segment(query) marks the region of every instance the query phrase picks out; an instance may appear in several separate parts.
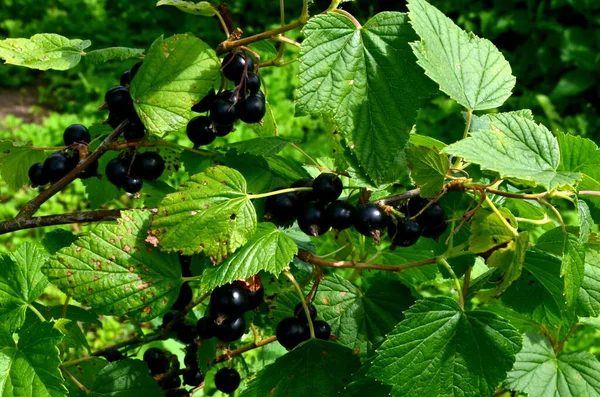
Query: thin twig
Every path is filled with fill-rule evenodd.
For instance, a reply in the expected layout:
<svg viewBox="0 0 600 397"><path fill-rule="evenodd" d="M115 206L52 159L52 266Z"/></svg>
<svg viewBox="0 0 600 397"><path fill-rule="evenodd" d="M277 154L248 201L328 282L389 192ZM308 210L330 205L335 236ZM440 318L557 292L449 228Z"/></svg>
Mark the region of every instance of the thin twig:
<svg viewBox="0 0 600 397"><path fill-rule="evenodd" d="M218 356L213 360L213 363L218 363L228 361L230 357L232 357L254 349L268 344L276 341L278 337L274 336L269 337L260 341L251 343L229 352Z"/></svg>

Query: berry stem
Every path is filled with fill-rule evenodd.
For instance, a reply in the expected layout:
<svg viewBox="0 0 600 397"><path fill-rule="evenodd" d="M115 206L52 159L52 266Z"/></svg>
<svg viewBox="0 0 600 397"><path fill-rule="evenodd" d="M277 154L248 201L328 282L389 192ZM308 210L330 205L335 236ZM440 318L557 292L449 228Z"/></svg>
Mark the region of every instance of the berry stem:
<svg viewBox="0 0 600 397"><path fill-rule="evenodd" d="M315 334L314 327L306 300L302 290L300 286L293 275L288 271L284 271L283 273L290 281L294 286L301 300L302 305L307 319L310 332L310 337L315 340Z"/></svg>
<svg viewBox="0 0 600 397"><path fill-rule="evenodd" d="M297 145L294 143L290 142L289 145L304 156L315 165L320 168L320 164L313 158L309 155Z"/></svg>
<svg viewBox="0 0 600 397"><path fill-rule="evenodd" d="M234 350L216 357L212 362L216 364L221 362L228 361L231 357L239 355L246 352L266 345L274 342L278 339L275 335L257 342L253 342Z"/></svg>
<svg viewBox="0 0 600 397"><path fill-rule="evenodd" d="M64 375L76 385L80 390L84 392L88 392L89 390L76 378L65 368L61 365L60 368Z"/></svg>
<svg viewBox="0 0 600 397"><path fill-rule="evenodd" d="M228 40L230 37L230 33L226 24L223 18L218 10L215 10L215 15L216 15L227 38Z"/></svg>
<svg viewBox="0 0 600 397"><path fill-rule="evenodd" d="M257 199L287 193L295 192L312 191L312 188L308 187L302 187L298 188L289 188L258 194L249 194L246 196L250 199Z"/></svg>
<svg viewBox="0 0 600 397"><path fill-rule="evenodd" d="M46 320L42 314L31 304L28 304L27 306L42 322L46 322Z"/></svg>
<svg viewBox="0 0 600 397"><path fill-rule="evenodd" d="M506 220L505 216L500 213L498 209L495 205L489 198L486 194L485 196L485 200L488 205L490 208L496 215L507 228L512 232L513 236L517 237L518 235L518 230L514 227Z"/></svg>
<svg viewBox="0 0 600 397"><path fill-rule="evenodd" d="M463 135L463 139L466 139L470 130L471 122L472 121L473 109L468 109L466 114L465 129ZM462 161L462 157L457 157L452 167L452 168L457 169L461 169L460 165Z"/></svg>
<svg viewBox="0 0 600 397"><path fill-rule="evenodd" d="M455 283L455 285L458 295L458 302L461 309L464 310L464 306L465 300L463 294L462 288L459 280L452 268L446 260L445 258L438 258L437 263L445 267L453 279Z"/></svg>
<svg viewBox="0 0 600 397"><path fill-rule="evenodd" d="M245 38L237 40L227 40L223 42L218 46L216 51L218 56L219 55L229 52L234 48L242 46L246 46L255 42L271 38L278 35L298 28L304 25L307 22L302 20L298 20L291 23L278 28L267 31ZM308 0L304 0L305 4Z"/></svg>

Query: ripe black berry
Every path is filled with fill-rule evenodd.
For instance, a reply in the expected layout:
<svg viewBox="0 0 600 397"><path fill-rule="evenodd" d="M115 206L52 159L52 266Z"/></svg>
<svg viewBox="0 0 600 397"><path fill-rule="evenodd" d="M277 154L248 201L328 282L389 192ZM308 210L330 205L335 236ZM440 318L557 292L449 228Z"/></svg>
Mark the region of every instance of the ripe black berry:
<svg viewBox="0 0 600 397"><path fill-rule="evenodd" d="M238 118L244 122L249 124L256 123L260 122L266 114L266 101L263 93L259 91L248 96L244 99L239 102L236 106L236 114Z"/></svg>
<svg viewBox="0 0 600 397"><path fill-rule="evenodd" d="M421 227L418 222L408 219L400 220L397 223L389 222L388 229L388 235L391 241L394 245L399 246L406 247L414 245L418 240L421 235Z"/></svg>
<svg viewBox="0 0 600 397"><path fill-rule="evenodd" d="M125 160L118 158L116 158L109 161L105 169L105 173L109 181L114 185L120 187L124 183L127 176L129 166Z"/></svg>
<svg viewBox="0 0 600 397"><path fill-rule="evenodd" d="M216 124L223 125L230 125L235 122L237 117L235 104L230 100L222 98L218 98L212 103L210 110L210 117Z"/></svg>
<svg viewBox="0 0 600 397"><path fill-rule="evenodd" d="M245 90L246 88L248 94L253 94L259 91L261 86L261 82L259 76L253 72L249 72L247 76L247 79L245 83Z"/></svg>
<svg viewBox="0 0 600 397"><path fill-rule="evenodd" d="M179 260L183 277L192 277L191 266L192 258L193 257L180 254L179 255Z"/></svg>
<svg viewBox="0 0 600 397"><path fill-rule="evenodd" d="M126 118L127 120L127 115L123 115L115 113L109 113L109 115L106 121L108 125L109 125L114 129L118 127Z"/></svg>
<svg viewBox="0 0 600 397"><path fill-rule="evenodd" d="M295 192L299 200L303 202L313 201L317 199L313 191L303 191L301 192ZM310 178L304 178L294 182L291 186L293 188L308 187L312 188L313 186L314 179Z"/></svg>
<svg viewBox="0 0 600 397"><path fill-rule="evenodd" d="M142 179L139 177L130 175L125 177L122 184L122 188L128 193L129 193L133 194L138 192L142 189L143 183Z"/></svg>
<svg viewBox="0 0 600 397"><path fill-rule="evenodd" d="M260 287L260 288L255 291L253 291L247 290L248 300L248 304L247 311L253 310L255 309L263 302L265 291L263 286Z"/></svg>
<svg viewBox="0 0 600 397"><path fill-rule="evenodd" d="M45 176L53 183L57 182L65 176L72 170L76 167L78 161L73 157L69 157L63 153L54 153L47 158L44 162L42 171Z"/></svg>
<svg viewBox="0 0 600 397"><path fill-rule="evenodd" d="M124 133L123 134L124 138L128 141L134 141L142 139L145 137L145 127L141 121L130 121L124 129Z"/></svg>
<svg viewBox="0 0 600 397"><path fill-rule="evenodd" d="M192 111L200 113L209 112L210 108L213 103L217 98L217 96L214 89L211 89L202 99L191 108Z"/></svg>
<svg viewBox="0 0 600 397"><path fill-rule="evenodd" d="M439 203L435 203L426 208L420 215L416 218L421 226L424 230L434 228L439 226L445 222L445 212L443 208Z"/></svg>
<svg viewBox="0 0 600 397"><path fill-rule="evenodd" d="M66 128L63 134L63 140L65 145L69 146L75 143L91 143L91 136L87 128L80 124L73 124Z"/></svg>
<svg viewBox="0 0 600 397"><path fill-rule="evenodd" d="M242 316L238 318L228 318L222 321L217 327L215 335L218 339L224 342L232 342L237 340L241 338L245 332L246 326L245 320Z"/></svg>
<svg viewBox="0 0 600 397"><path fill-rule="evenodd" d="M238 371L232 368L221 368L215 375L215 387L223 393L228 394L232 393L239 387L241 379Z"/></svg>
<svg viewBox="0 0 600 397"><path fill-rule="evenodd" d="M345 201L337 200L328 205L326 212L326 216L327 220L332 227L338 230L343 230L348 228L352 226L353 222L353 218L355 207L351 204Z"/></svg>
<svg viewBox="0 0 600 397"><path fill-rule="evenodd" d="M183 381L186 385L195 387L201 384L204 379L204 375L197 370L194 370L190 371L184 371L183 374Z"/></svg>
<svg viewBox="0 0 600 397"><path fill-rule="evenodd" d="M120 85L123 86L127 86L130 84L131 80L131 70L127 69L129 70L124 71L121 76L120 79Z"/></svg>
<svg viewBox="0 0 600 397"><path fill-rule="evenodd" d="M132 170L135 175L137 175L146 180L154 180L160 177L165 169L165 163L163 158L156 152L143 152L145 153L138 154L135 159L132 166Z"/></svg>
<svg viewBox="0 0 600 397"><path fill-rule="evenodd" d="M195 324L185 322L178 327L176 335L179 340L184 344L188 344L194 341L198 335L197 333Z"/></svg>
<svg viewBox="0 0 600 397"><path fill-rule="evenodd" d="M290 192L267 197L265 203L265 209L270 218L273 223L279 226L289 226L297 216L298 207L297 203L298 199L296 194L294 192Z"/></svg>
<svg viewBox="0 0 600 397"><path fill-rule="evenodd" d="M303 321L303 323L308 324L308 322L302 303L300 303L295 306L294 311L294 316L299 319ZM315 322L317 315L317 311L316 307L312 304L308 304L309 314L310 312L311 321Z"/></svg>
<svg viewBox="0 0 600 397"><path fill-rule="evenodd" d="M164 353L161 349L157 348L151 348L146 350L143 356L143 359L146 363L150 370L152 374L156 374L163 373L167 371L169 366L169 362Z"/></svg>
<svg viewBox="0 0 600 397"><path fill-rule="evenodd" d="M193 296L193 292L191 288L187 282L182 284L177 300L171 307L172 310L183 310L191 301Z"/></svg>
<svg viewBox="0 0 600 397"><path fill-rule="evenodd" d="M422 236L428 238L436 239L440 237L447 229L448 227L448 223L444 222L441 223L441 224L435 227L422 229Z"/></svg>
<svg viewBox="0 0 600 397"><path fill-rule="evenodd" d="M114 115L126 116L133 112L134 109L132 100L129 91L126 87L122 86L111 87L106 93L105 96L105 101L107 105L110 112L116 114Z"/></svg>
<svg viewBox="0 0 600 397"><path fill-rule="evenodd" d="M303 232L310 236L318 237L326 233L330 229L330 225L327 220L325 214L326 209L325 204L318 202L308 202L301 207L298 213L298 225Z"/></svg>
<svg viewBox="0 0 600 397"><path fill-rule="evenodd" d="M369 237L373 237L376 231L385 229L387 223L388 217L384 210L377 205L372 203L364 205L358 207L354 213L354 226L357 231L362 234Z"/></svg>
<svg viewBox="0 0 600 397"><path fill-rule="evenodd" d="M42 163L37 163L32 165L29 169L28 173L30 181L31 181L33 186L39 186L46 185L50 181L48 177L44 174L43 170L44 164Z"/></svg>
<svg viewBox="0 0 600 397"><path fill-rule="evenodd" d="M278 342L287 349L293 349L294 347L310 338L310 332L308 326L299 319L295 317L284 318L277 326L276 333Z"/></svg>
<svg viewBox="0 0 600 397"><path fill-rule="evenodd" d="M117 361L124 359L124 358L123 354L118 350L116 349L112 349L107 351L102 355L106 360L110 362Z"/></svg>
<svg viewBox="0 0 600 397"><path fill-rule="evenodd" d="M174 321L177 317L177 312L172 310L171 310L166 313L165 314L162 319L162 326L160 327L165 327L170 323ZM181 318L176 322L180 324L183 320ZM172 327L176 326L175 322L172 326Z"/></svg>
<svg viewBox="0 0 600 397"><path fill-rule="evenodd" d="M216 317L219 315L223 315L232 318L241 316L248 309L248 297L245 289L238 284L233 283L218 287L211 293L210 308L211 316Z"/></svg>
<svg viewBox="0 0 600 397"><path fill-rule="evenodd" d="M214 125L215 135L218 137L223 137L227 135L231 132L232 132L234 128L233 124L229 125Z"/></svg>
<svg viewBox="0 0 600 397"><path fill-rule="evenodd" d="M185 354L184 359L184 364L187 368L194 369L198 369L199 363L198 365L197 354L196 352L189 352Z"/></svg>
<svg viewBox="0 0 600 397"><path fill-rule="evenodd" d="M320 339L325 340L329 340L331 333L331 328L327 322L321 320L317 320L313 322L313 325L316 339Z"/></svg>
<svg viewBox="0 0 600 397"><path fill-rule="evenodd" d="M213 142L216 138L215 132L212 127L212 122L208 117L204 116L198 116L189 121L186 128L187 135L189 140L196 146L200 146L207 145Z"/></svg>
<svg viewBox="0 0 600 397"><path fill-rule="evenodd" d="M341 195L343 188L343 184L341 180L337 175L329 173L323 173L316 177L313 183L313 191L316 197L320 200L324 202L331 202L337 199Z"/></svg>
<svg viewBox="0 0 600 397"><path fill-rule="evenodd" d="M93 162L89 165L89 166L78 174L79 179L86 179L92 177L97 176L98 172L98 162L97 160Z"/></svg>
<svg viewBox="0 0 600 397"><path fill-rule="evenodd" d="M196 329L198 336L202 339L209 339L215 336L217 329L217 325L211 317L203 317L198 320L196 324Z"/></svg>
<svg viewBox="0 0 600 397"><path fill-rule="evenodd" d="M254 68L254 64L253 60L251 56L241 51L239 51L234 54L230 53L225 56L222 62L222 71L226 78L238 84L241 80L245 70L247 72L252 72Z"/></svg>
<svg viewBox="0 0 600 397"><path fill-rule="evenodd" d="M181 378L177 375L172 375L165 379L160 382L160 385L163 390L176 389L180 387L181 385Z"/></svg>

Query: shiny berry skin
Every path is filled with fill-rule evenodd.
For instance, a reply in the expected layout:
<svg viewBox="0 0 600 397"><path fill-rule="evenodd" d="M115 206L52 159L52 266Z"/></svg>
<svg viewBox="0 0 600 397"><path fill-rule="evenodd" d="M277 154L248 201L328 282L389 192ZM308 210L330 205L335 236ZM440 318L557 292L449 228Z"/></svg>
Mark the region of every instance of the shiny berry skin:
<svg viewBox="0 0 600 397"><path fill-rule="evenodd" d="M160 177L165 169L165 163L163 158L156 152L144 152L136 156L132 166L132 170L135 175L137 175L146 180L155 180Z"/></svg>
<svg viewBox="0 0 600 397"><path fill-rule="evenodd" d="M304 191L300 192L296 192L297 197L301 202L305 202L317 200L315 195L313 191ZM310 178L304 178L294 182L291 186L292 188L307 187L313 188L314 179Z"/></svg>
<svg viewBox="0 0 600 397"><path fill-rule="evenodd" d="M182 284L177 300L171 307L172 310L183 310L191 301L193 297L193 292L191 288L187 282Z"/></svg>
<svg viewBox="0 0 600 397"><path fill-rule="evenodd" d="M347 229L353 225L353 218L355 207L351 204L345 201L337 200L328 205L326 212L326 217L328 222L334 229L341 230Z"/></svg>
<svg viewBox="0 0 600 397"><path fill-rule="evenodd" d="M209 339L215 336L217 329L217 325L211 317L202 317L197 321L196 325L196 329L198 336L202 339Z"/></svg>
<svg viewBox="0 0 600 397"><path fill-rule="evenodd" d="M215 135L218 137L223 137L227 135L232 132L234 128L233 124L229 125L214 125Z"/></svg>
<svg viewBox="0 0 600 397"><path fill-rule="evenodd" d="M284 319L277 325L276 334L278 342L284 347L290 350L294 348L301 343L309 339L310 335L309 327L301 320L295 317L289 317Z"/></svg>
<svg viewBox="0 0 600 397"><path fill-rule="evenodd" d="M145 127L141 121L130 121L124 130L123 135L126 141L134 141L142 139L145 137Z"/></svg>
<svg viewBox="0 0 600 397"><path fill-rule="evenodd" d="M232 318L241 316L248 309L248 297L245 289L238 284L233 283L221 286L214 289L211 295L210 306L210 310L211 316L216 317L219 315L223 315Z"/></svg>
<svg viewBox="0 0 600 397"><path fill-rule="evenodd" d="M388 235L390 240L394 245L399 246L406 247L414 245L417 242L421 235L421 227L418 222L408 219L398 220L397 223L389 222L388 229Z"/></svg>
<svg viewBox="0 0 600 397"><path fill-rule="evenodd" d="M127 119L127 115L123 115L110 112L106 122L110 126L114 129L118 127L123 121Z"/></svg>
<svg viewBox="0 0 600 397"><path fill-rule="evenodd" d="M439 203L435 203L426 208L420 215L416 218L421 226L424 230L428 229L435 228L441 225L445 222L445 212L443 208Z"/></svg>
<svg viewBox="0 0 600 397"><path fill-rule="evenodd" d="M191 343L195 340L198 335L196 329L196 325L191 323L186 322L182 324L178 327L176 334L178 340L179 339L182 343L187 344Z"/></svg>
<svg viewBox="0 0 600 397"><path fill-rule="evenodd" d="M118 361L124 359L123 355L119 350L115 349L111 349L106 352L102 355L107 361L111 362Z"/></svg>
<svg viewBox="0 0 600 397"><path fill-rule="evenodd" d="M354 228L360 233L371 238L377 230L383 230L387 225L388 217L384 210L377 205L372 203L360 206L359 206L354 213Z"/></svg>
<svg viewBox="0 0 600 397"><path fill-rule="evenodd" d="M131 80L131 70L127 70L123 72L120 78L120 85L123 86L127 86L130 84Z"/></svg>
<svg viewBox="0 0 600 397"><path fill-rule="evenodd" d="M105 174L108 180L114 185L118 187L122 186L127 176L129 165L124 159L116 158L109 161L105 168Z"/></svg>
<svg viewBox="0 0 600 397"><path fill-rule="evenodd" d="M264 298L265 291L263 286L260 287L260 288L255 291L253 291L247 290L248 300L248 304L247 311L250 311L255 309L260 306L261 303L263 302Z"/></svg>
<svg viewBox="0 0 600 397"><path fill-rule="evenodd" d="M308 322L306 316L302 303L300 303L295 306L294 311L294 316L299 319L303 321L303 323L308 324ZM317 316L317 311L316 307L312 304L308 304L309 314L310 312L311 321L315 321Z"/></svg>
<svg viewBox="0 0 600 397"><path fill-rule="evenodd" d="M54 153L47 158L44 162L42 171L45 176L53 183L57 182L65 176L74 169L77 164L73 157L69 157L63 153Z"/></svg>
<svg viewBox="0 0 600 397"><path fill-rule="evenodd" d="M160 382L160 385L163 390L176 389L180 387L181 385L181 378L177 375L173 375L165 379Z"/></svg>
<svg viewBox="0 0 600 397"><path fill-rule="evenodd" d="M326 209L325 204L318 202L308 202L303 205L298 212L298 225L305 234L316 237L323 235L330 229L330 225L327 220L325 215Z"/></svg>
<svg viewBox="0 0 600 397"><path fill-rule="evenodd" d="M435 239L439 238L446 231L448 227L448 223L444 222L441 223L441 224L435 227L431 228L426 228L421 231L423 237Z"/></svg>
<svg viewBox="0 0 600 397"><path fill-rule="evenodd" d="M97 160L93 162L89 165L89 166L78 174L79 179L86 179L97 176L98 174L98 162Z"/></svg>
<svg viewBox="0 0 600 397"><path fill-rule="evenodd" d="M218 339L224 342L232 342L237 340L241 338L244 334L246 329L246 325L245 321L243 317L237 318L228 318L222 321L220 325L218 325L215 335Z"/></svg>
<svg viewBox="0 0 600 397"><path fill-rule="evenodd" d="M265 210L270 216L270 221L279 226L286 226L292 223L297 216L298 208L297 202L298 200L297 195L293 192L280 194L267 197L265 203Z"/></svg>
<svg viewBox="0 0 600 397"><path fill-rule="evenodd" d="M210 117L216 124L223 125L231 125L236 121L237 117L236 112L236 108L233 102L229 100L221 98L218 98L212 105L210 109Z"/></svg>
<svg viewBox="0 0 600 397"><path fill-rule="evenodd" d="M211 106L213 103L217 98L217 96L214 89L211 89L199 102L192 106L191 110L198 113L204 113L209 111Z"/></svg>
<svg viewBox="0 0 600 397"><path fill-rule="evenodd" d="M230 53L225 56L222 62L222 71L226 78L236 83L236 84L240 82L244 73L244 71L248 72L252 72L254 68L254 63L252 57L242 51L239 51L234 54Z"/></svg>
<svg viewBox="0 0 600 397"><path fill-rule="evenodd" d="M238 371L232 368L221 368L215 375L214 382L217 389L223 393L230 394L234 392L239 386L241 381L240 375Z"/></svg>
<svg viewBox="0 0 600 397"><path fill-rule="evenodd" d="M142 189L143 185L143 180L139 177L130 175L125 177L121 186L127 193L134 194L138 192Z"/></svg>
<svg viewBox="0 0 600 397"><path fill-rule="evenodd" d="M257 123L262 120L266 113L266 101L263 93L259 91L255 93L250 95L244 99L239 102L236 106L236 114L239 119L244 122L248 124Z"/></svg>
<svg viewBox="0 0 600 397"><path fill-rule="evenodd" d="M105 97L105 101L107 105L110 112L116 115L124 116L128 115L133 112L134 108L133 106L133 102L128 89L123 86L117 86L111 88L106 92Z"/></svg>
<svg viewBox="0 0 600 397"><path fill-rule="evenodd" d="M315 334L316 339L329 340L330 338L331 332L331 328L327 322L320 320L315 320L317 321L313 321L313 325Z"/></svg>
<svg viewBox="0 0 600 397"><path fill-rule="evenodd" d="M63 134L63 140L65 145L69 146L75 143L91 143L91 136L87 128L80 124L73 124L66 128Z"/></svg>
<svg viewBox="0 0 600 397"><path fill-rule="evenodd" d="M200 372L198 370L194 370L192 371L184 371L183 374L183 383L186 385L195 387L201 384L204 379L204 375Z"/></svg>
<svg viewBox="0 0 600 397"><path fill-rule="evenodd" d="M43 170L44 164L42 163L36 163L31 166L28 171L29 178L33 186L40 186L45 185L50 182L50 179L44 174Z"/></svg>
<svg viewBox="0 0 600 397"><path fill-rule="evenodd" d="M252 94L256 93L260 90L261 84L261 83L260 79L258 75L252 72L248 72L247 79L244 86L248 93L248 94Z"/></svg>
<svg viewBox="0 0 600 397"><path fill-rule="evenodd" d="M165 354L161 349L157 348L150 348L144 352L143 359L146 363L152 374L156 374L163 373L167 371L169 367L169 362Z"/></svg>
<svg viewBox="0 0 600 397"><path fill-rule="evenodd" d="M318 200L325 202L332 202L339 198L343 190L343 184L341 180L337 175L330 173L322 173L314 179L313 186L313 191Z"/></svg>
<svg viewBox="0 0 600 397"><path fill-rule="evenodd" d="M216 139L216 135L212 127L212 122L209 117L203 116L198 116L189 121L186 128L186 132L189 140L196 146L200 146L207 145L211 143Z"/></svg>

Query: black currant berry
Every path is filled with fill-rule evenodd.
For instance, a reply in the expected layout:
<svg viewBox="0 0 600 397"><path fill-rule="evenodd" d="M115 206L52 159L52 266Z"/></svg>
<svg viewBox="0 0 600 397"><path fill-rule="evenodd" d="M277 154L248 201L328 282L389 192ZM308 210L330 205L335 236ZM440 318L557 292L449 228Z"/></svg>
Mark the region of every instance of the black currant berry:
<svg viewBox="0 0 600 397"><path fill-rule="evenodd" d="M109 115L106 121L106 123L114 129L118 127L123 121L127 119L127 115L123 115L115 113L109 113Z"/></svg>
<svg viewBox="0 0 600 397"><path fill-rule="evenodd" d="M247 290L248 300L248 304L247 311L250 311L255 309L260 306L261 303L263 302L264 298L265 291L263 286L262 286L255 291L253 291Z"/></svg>
<svg viewBox="0 0 600 397"><path fill-rule="evenodd" d="M240 375L238 371L232 368L220 368L215 375L214 382L217 389L223 393L228 394L232 393L239 387L241 380Z"/></svg>
<svg viewBox="0 0 600 397"><path fill-rule="evenodd" d="M196 329L196 325L191 323L185 322L179 326L176 333L177 339L179 339L182 343L187 344L191 343L195 340L198 335Z"/></svg>
<svg viewBox="0 0 600 397"><path fill-rule="evenodd" d="M331 328L327 322L320 320L315 320L317 321L313 321L313 325L315 334L316 339L329 340L330 338L331 332Z"/></svg>
<svg viewBox="0 0 600 397"><path fill-rule="evenodd" d="M298 225L305 234L316 237L323 235L330 229L330 226L325 215L326 209L325 204L318 202L308 202L303 205L298 212Z"/></svg>
<svg viewBox="0 0 600 397"><path fill-rule="evenodd" d="M186 130L188 138L195 146L200 146L207 145L213 142L216 138L215 132L212 127L212 121L208 117L204 116L199 116L190 120L187 125Z"/></svg>
<svg viewBox="0 0 600 397"><path fill-rule="evenodd" d="M266 114L266 101L263 93L259 91L248 96L244 99L239 102L236 106L236 113L237 117L245 123L249 124L256 123L260 122Z"/></svg>
<svg viewBox="0 0 600 397"><path fill-rule="evenodd" d="M167 378L162 380L160 383L160 385L163 390L176 389L180 387L181 385L181 378L177 375L172 375Z"/></svg>
<svg viewBox="0 0 600 397"><path fill-rule="evenodd" d="M33 186L40 186L45 185L50 182L50 179L45 175L43 171L44 165L43 163L37 163L32 165L29 169L28 173L30 181L31 181Z"/></svg>
<svg viewBox="0 0 600 397"><path fill-rule="evenodd" d="M111 362L118 361L124 359L123 355L119 350L115 349L111 349L102 354L102 355L107 361Z"/></svg>
<svg viewBox="0 0 600 397"><path fill-rule="evenodd" d="M150 348L144 352L143 359L146 363L152 374L156 374L163 373L167 371L169 367L169 362L165 354L161 349L157 348Z"/></svg>
<svg viewBox="0 0 600 397"><path fill-rule="evenodd" d="M183 277L192 277L191 266L192 261L192 257L180 254L179 255L179 260Z"/></svg>
<svg viewBox="0 0 600 397"><path fill-rule="evenodd" d="M184 371L183 374L183 383L186 385L195 387L199 385L203 382L204 378L203 374L197 370L193 370L191 371Z"/></svg>
<svg viewBox="0 0 600 397"><path fill-rule="evenodd" d="M142 65L142 61L140 61L133 65L131 69L130 70L130 85L133 80L135 76L139 70Z"/></svg>
<svg viewBox="0 0 600 397"><path fill-rule="evenodd" d="M122 186L127 176L128 170L128 165L124 159L116 158L109 161L105 168L105 172L106 176L110 182L114 185L118 187Z"/></svg>
<svg viewBox="0 0 600 397"><path fill-rule="evenodd" d="M313 186L313 191L315 195L320 201L327 202L331 202L337 199L341 194L343 190L343 184L341 180L337 175L330 173L322 173L314 179Z"/></svg>
<svg viewBox="0 0 600 397"><path fill-rule="evenodd" d="M221 98L217 98L212 104L210 110L210 117L216 124L223 125L230 125L235 122L237 117L235 104L230 100Z"/></svg>
<svg viewBox="0 0 600 397"><path fill-rule="evenodd" d="M139 177L130 175L125 177L123 182L121 186L127 193L134 194L138 192L142 189L143 185L143 180Z"/></svg>
<svg viewBox="0 0 600 397"><path fill-rule="evenodd" d="M235 341L239 339L244 335L246 327L245 321L243 317L237 318L228 318L222 321L217 327L215 335L218 339L224 342L231 342Z"/></svg>
<svg viewBox="0 0 600 397"><path fill-rule="evenodd" d="M308 326L301 320L295 317L284 318L277 326L276 333L278 342L287 349L292 349L301 343L309 339L310 337L310 332Z"/></svg>
<svg viewBox="0 0 600 397"><path fill-rule="evenodd" d="M127 125L124 130L123 135L126 141L136 141L145 138L145 126L140 122L135 121L130 121Z"/></svg>
<svg viewBox="0 0 600 397"><path fill-rule="evenodd" d="M420 215L416 218L421 226L424 230L438 227L445 222L445 212L443 208L439 203L435 203L426 208Z"/></svg>
<svg viewBox="0 0 600 397"><path fill-rule="evenodd" d="M217 329L217 325L211 317L203 317L198 320L196 324L196 329L198 336L202 339L209 339L215 336Z"/></svg>
<svg viewBox="0 0 600 397"><path fill-rule="evenodd" d="M199 365L197 358L197 353L195 352L189 352L185 354L184 359L184 364L186 368L193 369L198 369Z"/></svg>
<svg viewBox="0 0 600 397"><path fill-rule="evenodd" d="M256 93L260 90L261 84L261 83L260 79L258 75L252 72L248 72L247 79L245 83L245 90L246 88L248 94L252 94Z"/></svg>
<svg viewBox="0 0 600 397"><path fill-rule="evenodd" d="M120 116L126 116L130 114L134 111L133 102L128 89L123 86L117 86L111 88L106 92L105 97L105 101L107 105L110 112Z"/></svg>
<svg viewBox="0 0 600 397"><path fill-rule="evenodd" d="M313 191L304 191L300 192L295 192L301 202L305 202L317 200L317 199ZM313 186L314 179L310 178L304 178L294 182L291 186L293 188L308 187L312 188Z"/></svg>
<svg viewBox="0 0 600 397"><path fill-rule="evenodd" d="M232 283L215 288L211 295L210 306L210 312L211 316L216 317L219 315L223 315L232 318L241 316L248 309L248 297L245 289L238 284Z"/></svg>
<svg viewBox="0 0 600 397"><path fill-rule="evenodd" d="M135 175L137 175L146 180L155 180L160 177L165 169L165 163L163 158L156 152L144 152L136 156L132 166L132 170Z"/></svg>
<svg viewBox="0 0 600 397"><path fill-rule="evenodd" d="M225 56L222 62L222 71L226 78L238 84L241 80L245 71L248 72L252 72L254 68L254 64L253 60L250 55L243 52L244 51L239 51L234 54L230 53Z"/></svg>
<svg viewBox="0 0 600 397"><path fill-rule="evenodd" d="M421 231L423 237L435 239L439 238L446 231L448 227L448 223L444 222L441 223L441 224L435 227L431 228L426 228Z"/></svg>
<svg viewBox="0 0 600 397"><path fill-rule="evenodd" d="M234 128L233 124L229 125L214 125L215 135L218 137L223 137L227 135L232 132Z"/></svg>
<svg viewBox="0 0 600 397"><path fill-rule="evenodd" d="M165 314L162 319L162 323L161 327L163 328L178 318L177 322L172 324L172 329L176 327L177 325L183 321L180 317L179 319L177 315L177 311L171 310L166 313Z"/></svg>
<svg viewBox="0 0 600 397"><path fill-rule="evenodd" d="M121 76L119 81L121 86L127 86L130 84L131 80L131 70L127 69L129 70L124 71Z"/></svg>
<svg viewBox="0 0 600 397"><path fill-rule="evenodd" d="M73 124L66 128L63 134L63 140L65 145L69 146L75 143L91 143L91 136L87 128L80 124Z"/></svg>
<svg viewBox="0 0 600 397"><path fill-rule="evenodd" d="M354 213L354 226L357 231L362 234L369 237L373 237L378 230L382 230L387 226L388 216L382 208L373 203L364 205L358 207Z"/></svg>
<svg viewBox="0 0 600 397"><path fill-rule="evenodd" d="M204 113L209 111L213 103L217 98L217 96L214 89L211 89L199 102L192 106L191 110L198 113Z"/></svg>
<svg viewBox="0 0 600 397"><path fill-rule="evenodd" d="M97 160L93 162L89 165L89 166L78 174L79 179L86 179L97 176L98 174L98 162Z"/></svg>
<svg viewBox="0 0 600 397"><path fill-rule="evenodd" d="M303 321L303 323L308 324L308 322L302 303L300 303L295 306L294 311L294 316L299 319ZM316 307L312 304L308 304L309 314L310 312L311 321L315 321L317 316L317 311Z"/></svg>
<svg viewBox="0 0 600 397"><path fill-rule="evenodd" d="M44 162L42 171L45 176L53 183L57 182L65 176L76 167L77 163L74 157L70 157L62 153L54 153L47 158Z"/></svg>
<svg viewBox="0 0 600 397"><path fill-rule="evenodd" d="M177 300L171 307L172 310L182 310L191 302L193 295L192 288L188 285L190 284L186 282L182 284Z"/></svg>
<svg viewBox="0 0 600 397"><path fill-rule="evenodd" d="M397 246L407 247L415 244L421 236L421 227L418 222L408 219L398 220L398 223L389 222L388 229L388 235L392 243Z"/></svg>
<svg viewBox="0 0 600 397"><path fill-rule="evenodd" d="M297 201L298 203L298 196L293 192L287 193L279 194L267 197L265 203L265 209L270 218L268 219L278 226L289 226L297 216L298 208Z"/></svg>
<svg viewBox="0 0 600 397"><path fill-rule="evenodd" d="M343 230L348 228L353 225L353 218L355 207L351 204L345 201L337 200L328 205L326 212L326 216L327 220L332 227L338 230Z"/></svg>

